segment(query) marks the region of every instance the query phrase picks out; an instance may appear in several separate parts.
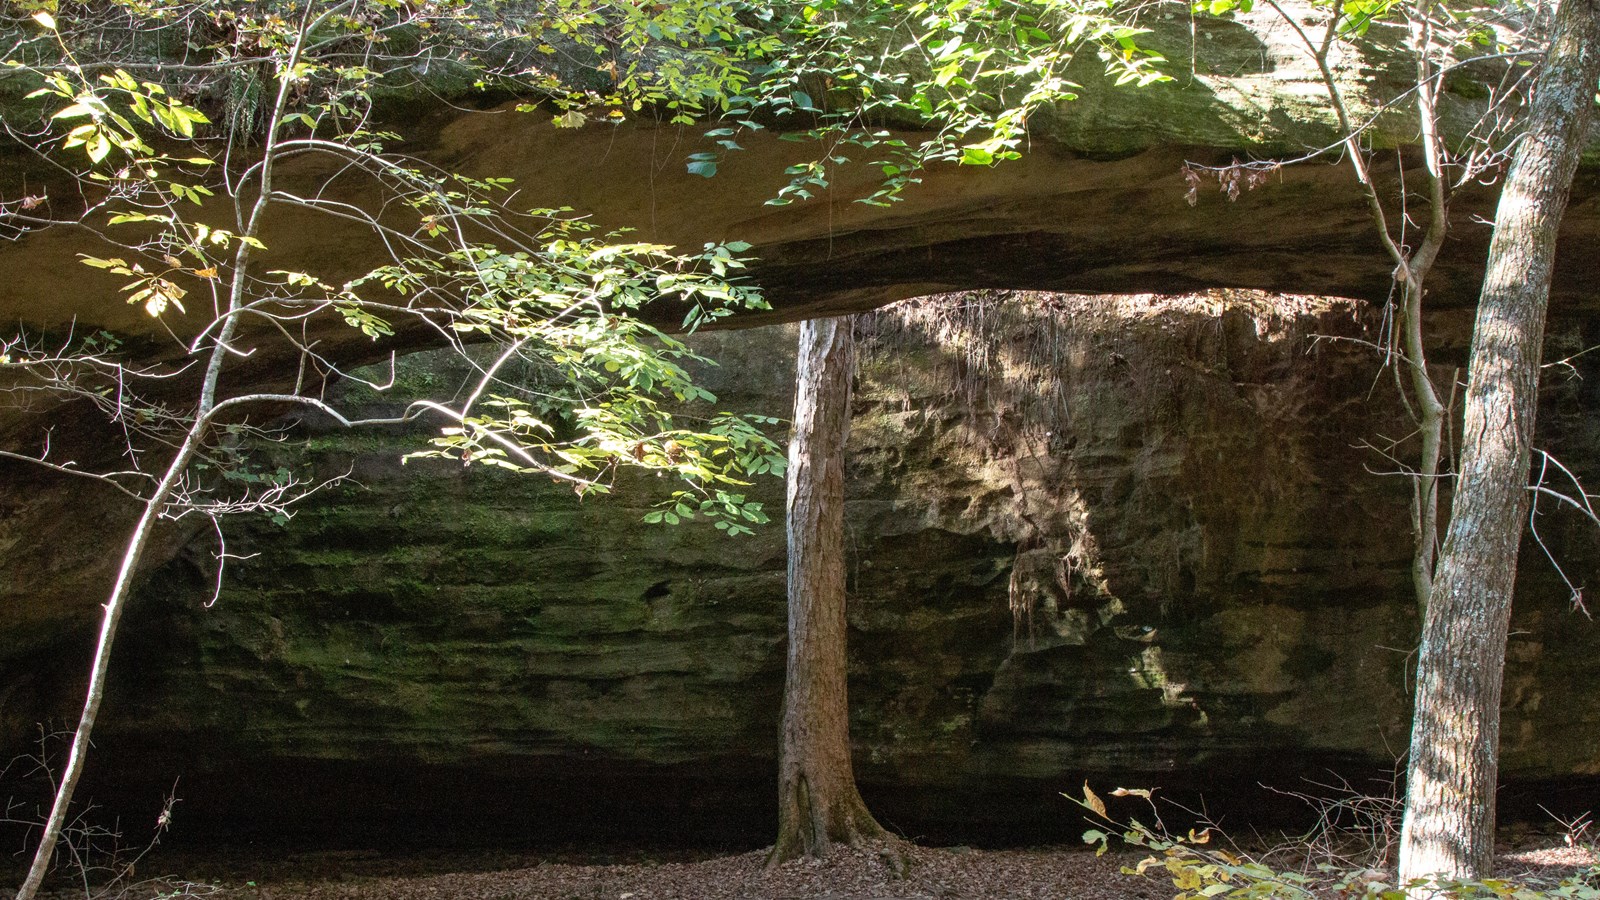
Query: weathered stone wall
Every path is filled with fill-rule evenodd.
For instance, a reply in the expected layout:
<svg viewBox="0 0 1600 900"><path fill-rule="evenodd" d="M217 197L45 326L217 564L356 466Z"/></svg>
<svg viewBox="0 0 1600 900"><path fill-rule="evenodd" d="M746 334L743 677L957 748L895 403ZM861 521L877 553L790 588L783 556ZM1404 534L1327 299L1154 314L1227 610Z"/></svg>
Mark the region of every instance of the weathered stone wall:
<svg viewBox="0 0 1600 900"><path fill-rule="evenodd" d="M1250 288L1382 299L1393 287L1392 268L1375 243L1370 211L1350 169L1337 161L1287 166L1234 203L1210 188L1188 204L1185 164L1295 158L1337 140L1312 66L1293 31L1267 6L1233 18L1194 17L1183 4L1144 13L1149 45L1167 55L1175 81L1142 89L1114 86L1090 53L1068 75L1081 86L1080 98L1031 117L1026 158L997 167L934 166L904 201L883 209L854 202L877 189L881 173L863 157L835 171L815 202L769 207L790 165L815 158L817 149L767 132L739 138L746 150L726 155L710 182L684 167L690 153L722 151L701 129L658 123L648 116L620 125L556 128L548 115L474 108L492 101L449 76L419 96L384 104L380 119L403 134L392 149L464 175L514 178L516 205L571 207L603 228L628 227L638 239L690 248L734 239L752 244L751 276L774 307L736 321L762 323L865 310L906 297L940 291L995 288L1118 293ZM135 517L109 489L0 458L0 668L52 655L63 630L90 626L115 568L114 547ZM0 319L45 342L104 329L117 337L130 365L174 365L209 319L170 312L158 321L124 300L123 278L80 265L80 256L118 257L126 249L76 227L35 230L0 246ZM387 255L374 233L345 218L285 206L266 216L259 270L287 269L342 284ZM115 463L121 442L99 417L31 396L0 408L0 450L32 456L46 448L86 468ZM1563 222L1561 254L1552 286L1553 308L1570 316L1595 315L1600 256L1580 249L1600 245L1600 132L1597 127ZM1431 306L1452 310L1475 302L1489 236L1495 189L1473 182L1450 194L1451 233L1429 278ZM1334 51L1333 69L1357 118L1388 106L1404 91L1410 66L1381 26L1355 45ZM330 309L301 323L305 339L343 367L437 345L434 330L401 318L394 337L375 343ZM1397 198L1423 177L1402 102L1362 133L1384 156L1373 168L1383 196ZM28 148L0 140L0 197L50 196L53 213L68 216L77 191ZM302 362L299 347L272 339L241 339L252 355L231 365L223 390L270 390L293 382ZM293 193L374 209L376 186L330 175L324 159L288 159L274 182ZM1441 97L1445 135L1459 135L1484 113L1489 70L1453 72ZM150 548L149 565L166 563L186 535L180 528ZM197 212L215 225L235 221L235 212L219 196ZM1317 14L1302 0L1281 6L1302 22ZM164 383L172 397L195 396L181 376ZM0 106L16 100L17 85L0 81ZM662 324L677 323L682 309L662 307ZM0 392L17 383L0 371Z"/></svg>
<svg viewBox="0 0 1600 900"><path fill-rule="evenodd" d="M1071 836L1076 818L1056 794L1082 782L1198 788L1216 803L1259 781L1293 788L1329 767L1358 780L1385 774L1406 742L1407 672L1416 620L1408 579L1407 485L1374 449L1407 433L1389 377L1370 348L1381 314L1346 302L1224 294L1178 300L974 294L878 313L860 322L867 341L852 433L849 499L853 726L863 790L889 821L915 835L1024 840ZM784 550L779 526L733 541L710 528L640 525L659 485L629 481L615 496L580 502L559 485L480 468L400 459L425 433L306 433L316 473L354 479L307 502L289 524L230 523L230 562L220 601L209 609L215 540L202 533L148 584L129 614L96 761L100 790L185 780L186 815L266 834L317 826L343 835L406 832L419 841L533 836L557 827L764 840L783 666ZM1600 700L1583 686L1600 641L1532 544L1525 548L1507 683L1503 775L1522 784L1600 774ZM703 338L723 366L708 375L724 407L788 415L792 332L781 327ZM1598 478L1600 368L1590 353L1573 373L1550 369L1540 434L1574 468ZM66 712L79 651L41 653L5 672L4 726L15 744L41 711ZM1580 585L1600 569L1600 536L1553 512L1540 527ZM1558 320L1551 326L1551 359L1600 342L1594 323ZM1440 376L1461 356L1466 318L1438 320ZM405 366L410 387L437 390L457 376L420 357ZM772 479L754 489L780 512L783 485ZM402 398L349 395L376 408Z"/></svg>

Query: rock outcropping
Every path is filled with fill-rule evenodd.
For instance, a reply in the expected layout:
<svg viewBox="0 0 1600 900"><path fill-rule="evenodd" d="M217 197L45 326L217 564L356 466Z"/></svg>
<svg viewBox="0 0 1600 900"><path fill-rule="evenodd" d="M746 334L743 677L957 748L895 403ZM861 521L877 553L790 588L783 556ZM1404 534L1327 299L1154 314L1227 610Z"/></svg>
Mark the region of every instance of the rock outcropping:
<svg viewBox="0 0 1600 900"><path fill-rule="evenodd" d="M866 310L909 295L978 287L1116 292L1248 288L1328 294L1380 301L1393 286L1392 267L1376 245L1367 207L1347 167L1330 163L1285 166L1266 184L1232 202L1210 189L1187 205L1184 164L1295 158L1338 141L1312 67L1291 31L1265 7L1235 20L1193 16L1183 7L1150 10L1148 45L1165 53L1179 79L1145 89L1116 87L1084 53L1079 99L1033 117L1026 158L994 168L940 166L902 202L885 211L853 202L874 188L879 171L863 164L838 168L817 201L779 208L764 205L785 181L784 168L818 149L755 134L707 180L686 171L688 153L721 151L699 131L641 121L564 130L507 106L473 110L485 97L452 95L453 104L415 102L392 115L404 138L394 148L466 175L516 178L518 204L574 207L604 227L632 227L639 238L693 248L712 240L747 240L757 261L751 271L775 306L757 322ZM133 517L109 490L0 458L0 544L9 577L0 580L0 663L24 667L55 648L63 633L93 622L115 567L106 548L120 542ZM79 228L31 232L0 248L0 318L36 335L109 331L134 364L172 362L182 341L204 327L203 317L172 314L157 322L124 300L122 278L82 266L77 256L119 254ZM311 272L337 284L380 257L372 235L344 221L278 209L267 220L262 268ZM59 457L90 465L118 452L115 435L96 430L90 415L32 399L0 411L0 448L35 456L49 443ZM1451 315L1475 301L1494 191L1472 183L1451 196L1452 234L1430 279L1429 306ZM1379 27L1368 42L1337 53L1334 69L1357 116L1377 113L1404 91L1409 65ZM405 333L377 345L330 312L302 324L320 352L345 362L417 349L433 334ZM0 197L47 195L65 211L76 194L22 148L0 145ZM1386 196L1401 197L1400 177L1415 178L1414 129L1394 114L1378 117L1364 136L1387 154L1377 173ZM1591 150L1578 176L1562 237L1565 248L1600 245L1600 156ZM1595 315L1600 254L1563 252L1552 294L1559 316ZM287 344L273 345L240 362L223 389L253 391L291 382L302 361ZM310 160L296 160L281 171L280 186L362 206L375 201L369 189L335 179ZM1442 105L1447 136L1461 136L1482 110L1485 91L1465 69L1446 82ZM148 554L155 565L170 559L185 535L176 532ZM1308 6L1287 1L1289 15L1309 16ZM232 218L212 200L216 223Z"/></svg>
<svg viewBox="0 0 1600 900"><path fill-rule="evenodd" d="M978 293L926 301L865 317L849 486L852 717L862 789L886 820L916 836L1026 840L1071 837L1076 818L1055 793L1083 783L1199 789L1216 805L1257 781L1293 789L1331 769L1368 790L1403 750L1416 615L1408 581L1408 485L1377 450L1408 431L1370 340L1382 313L1350 302L1224 293L1175 299ZM400 460L425 434L320 434L300 430L318 474L351 473L354 483L309 500L288 524L231 524L222 597L210 608L216 539L202 532L153 578L130 613L94 767L99 790L165 787L181 773L185 815L263 833L322 827L350 838L501 840L581 829L761 841L767 836L784 640L782 529L730 541L708 527L641 525L658 486L630 482L613 497L579 502L558 485L457 464ZM1600 640L1533 543L1525 547L1506 689L1503 774L1515 795L1599 774L1600 700L1583 688ZM787 415L792 331L779 328L704 337L723 367L708 374L725 407ZM1591 353L1572 373L1550 372L1540 420L1546 448L1596 478L1600 372ZM4 672L4 726L14 745L41 712L64 711L77 655L38 654ZM1600 535L1552 509L1539 531L1578 583L1600 571ZM1598 342L1593 321L1556 318L1550 330L1552 360ZM1466 316L1439 320L1441 377L1461 355ZM405 378L436 391L454 375L413 357ZM778 512L783 485L772 479L754 488ZM376 409L399 397L346 395Z"/></svg>

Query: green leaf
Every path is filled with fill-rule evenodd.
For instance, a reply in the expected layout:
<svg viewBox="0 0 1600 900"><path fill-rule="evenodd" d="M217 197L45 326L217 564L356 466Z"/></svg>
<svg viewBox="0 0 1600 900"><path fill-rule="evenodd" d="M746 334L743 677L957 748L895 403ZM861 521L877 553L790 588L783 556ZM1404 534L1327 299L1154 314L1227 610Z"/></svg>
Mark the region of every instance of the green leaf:
<svg viewBox="0 0 1600 900"><path fill-rule="evenodd" d="M690 174L694 174L709 178L715 174L717 169L717 154L703 151L690 154L687 169Z"/></svg>
<svg viewBox="0 0 1600 900"><path fill-rule="evenodd" d="M111 150L112 145L103 132L96 131L93 139L87 142L86 152L91 162L99 163L104 160Z"/></svg>
<svg viewBox="0 0 1600 900"><path fill-rule="evenodd" d="M51 116L52 119L67 119L93 115L95 111L89 105L79 102L65 107Z"/></svg>

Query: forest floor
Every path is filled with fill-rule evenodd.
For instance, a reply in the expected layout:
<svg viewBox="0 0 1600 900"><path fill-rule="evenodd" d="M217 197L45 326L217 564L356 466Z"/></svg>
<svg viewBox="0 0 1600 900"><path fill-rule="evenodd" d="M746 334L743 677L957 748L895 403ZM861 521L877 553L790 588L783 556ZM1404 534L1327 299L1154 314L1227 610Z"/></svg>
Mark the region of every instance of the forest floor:
<svg viewBox="0 0 1600 900"><path fill-rule="evenodd" d="M762 851L695 859L598 863L497 854L399 858L357 853L308 854L274 863L256 863L251 878L232 870L226 877L186 885L172 880L150 881L143 889L110 896L123 900L174 896L228 900L811 900L986 900L1046 898L1053 900L1164 900L1175 894L1170 879L1122 875L1120 869L1137 861L1142 855L1114 854L1099 858L1082 847L1009 850L911 847L911 872L901 879L882 854L869 850L839 851L824 861L795 861L769 872ZM1530 874L1557 879L1597 864L1593 852L1548 843L1544 846L1501 853L1497 875L1518 879ZM85 897L82 890L56 897ZM189 892L158 893L185 886Z"/></svg>

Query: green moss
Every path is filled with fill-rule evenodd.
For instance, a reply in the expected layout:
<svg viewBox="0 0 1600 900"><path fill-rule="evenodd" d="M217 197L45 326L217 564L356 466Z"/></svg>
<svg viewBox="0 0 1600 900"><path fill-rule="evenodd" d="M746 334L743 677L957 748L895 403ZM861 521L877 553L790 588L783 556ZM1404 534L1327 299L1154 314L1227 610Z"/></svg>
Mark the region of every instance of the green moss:
<svg viewBox="0 0 1600 900"><path fill-rule="evenodd" d="M1403 658L1379 647L1403 646L1413 627L1403 571L1391 567L1407 497L1367 478L1346 435L1371 432L1378 405L1298 403L1307 376L1331 396L1365 396L1372 375L1365 351L1326 346L1309 358L1299 334L1349 334L1350 307L1300 315L1277 305L1254 308L1266 336L1241 347L1204 297L1193 308L1100 298L1050 304L999 296L971 346L951 353L931 318L910 323L865 352L848 501L852 724L875 778L931 794L994 779L1023 779L1043 797L1068 765L1122 773L1217 764L1281 745L1286 760L1333 749L1349 759L1384 759L1387 723L1404 720ZM625 481L616 496L583 502L549 483L452 465L396 467L396 436L318 435L321 464L355 467L364 486L313 497L286 527L239 524L229 548L266 555L232 565L222 602L202 612L205 586L161 577L141 601L168 616L143 652L173 685L126 708L123 729L160 735L211 722L240 745L286 755L460 762L533 756L649 761L700 777L720 757L770 760L784 664L784 547L781 527L733 542L706 527L646 528L638 520L658 484ZM1008 608L1011 576L1025 553L1041 558L1035 641ZM791 335L739 334L747 358L767 365L787 352ZM1013 365L1000 377L971 370L968 348ZM1071 596L1055 580L1055 560L1072 558ZM1527 708L1522 720L1549 726L1550 714ZM1549 758L1524 746L1520 766ZM781 508L781 483L761 488ZM1594 654L1568 652L1575 671Z"/></svg>

